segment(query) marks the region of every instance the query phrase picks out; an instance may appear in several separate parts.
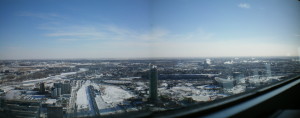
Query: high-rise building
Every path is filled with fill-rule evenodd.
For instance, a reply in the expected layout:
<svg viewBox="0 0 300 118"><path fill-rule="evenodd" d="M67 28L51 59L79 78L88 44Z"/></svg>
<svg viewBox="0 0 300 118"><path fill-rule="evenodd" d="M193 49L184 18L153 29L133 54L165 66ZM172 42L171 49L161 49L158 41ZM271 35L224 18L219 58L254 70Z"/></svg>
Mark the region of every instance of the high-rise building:
<svg viewBox="0 0 300 118"><path fill-rule="evenodd" d="M61 88L52 88L51 93L52 98L56 98L60 96L61 94Z"/></svg>
<svg viewBox="0 0 300 118"><path fill-rule="evenodd" d="M65 83L67 82L63 83L54 83L53 87L56 88L60 89L62 95L63 94L70 94L71 92L71 87L70 83Z"/></svg>
<svg viewBox="0 0 300 118"><path fill-rule="evenodd" d="M62 88L62 83L54 83L53 86L55 88Z"/></svg>
<svg viewBox="0 0 300 118"><path fill-rule="evenodd" d="M41 93L45 93L45 84L44 83L40 83L39 93L40 92Z"/></svg>
<svg viewBox="0 0 300 118"><path fill-rule="evenodd" d="M61 90L61 94L70 94L71 92L71 87L70 83L63 83L62 86Z"/></svg>
<svg viewBox="0 0 300 118"><path fill-rule="evenodd" d="M154 102L158 100L158 94L157 90L158 82L158 74L157 67L153 65L150 65L150 77L149 75L150 83L150 101Z"/></svg>
<svg viewBox="0 0 300 118"><path fill-rule="evenodd" d="M63 118L63 108L60 106L48 106L47 109L47 118Z"/></svg>
<svg viewBox="0 0 300 118"><path fill-rule="evenodd" d="M3 107L5 112L1 111L0 113L0 117L11 118L39 118L40 116L40 102L36 101L22 100L4 100L3 103Z"/></svg>

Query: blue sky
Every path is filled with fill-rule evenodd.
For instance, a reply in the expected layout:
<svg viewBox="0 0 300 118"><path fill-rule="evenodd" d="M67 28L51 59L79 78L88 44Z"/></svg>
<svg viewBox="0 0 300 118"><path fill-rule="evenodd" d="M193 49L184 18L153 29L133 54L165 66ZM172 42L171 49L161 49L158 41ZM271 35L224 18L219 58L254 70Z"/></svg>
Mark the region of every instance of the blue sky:
<svg viewBox="0 0 300 118"><path fill-rule="evenodd" d="M300 53L300 3L296 0L228 0L224 1L210 0L94 0L85 1L81 0L64 1L46 0L2 0L0 3L0 59L35 59L88 58L136 58L159 57L210 57L233 56L298 56Z"/></svg>

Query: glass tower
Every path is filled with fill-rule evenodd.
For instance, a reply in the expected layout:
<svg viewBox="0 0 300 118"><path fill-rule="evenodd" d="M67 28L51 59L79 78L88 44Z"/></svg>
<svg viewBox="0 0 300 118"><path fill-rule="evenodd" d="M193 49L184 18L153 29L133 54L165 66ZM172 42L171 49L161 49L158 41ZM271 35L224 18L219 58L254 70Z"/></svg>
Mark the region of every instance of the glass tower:
<svg viewBox="0 0 300 118"><path fill-rule="evenodd" d="M158 82L158 74L157 67L153 65L151 65L150 68L150 101L154 102L158 100L157 85L158 85L157 80Z"/></svg>

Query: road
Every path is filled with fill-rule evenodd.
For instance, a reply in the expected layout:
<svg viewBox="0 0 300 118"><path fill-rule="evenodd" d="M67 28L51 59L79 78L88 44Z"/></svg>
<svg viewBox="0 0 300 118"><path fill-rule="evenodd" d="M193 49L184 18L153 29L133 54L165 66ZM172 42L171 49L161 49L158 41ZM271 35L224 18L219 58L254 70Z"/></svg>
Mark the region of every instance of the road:
<svg viewBox="0 0 300 118"><path fill-rule="evenodd" d="M87 98L89 102L89 109L91 110L84 112L86 113L82 114L82 110L78 115L77 111L78 113L76 106L77 108L76 104L77 96L77 92L82 86L82 81L77 81L77 86L72 89L71 97L70 98L69 105L67 109L67 115L68 113L67 117L70 118L77 117L77 115L88 116L100 116L100 113L96 103L95 98L94 87L90 85L87 87L86 92L87 96L88 96Z"/></svg>
<svg viewBox="0 0 300 118"><path fill-rule="evenodd" d="M92 109L94 109L91 111L94 111L96 116L100 116L100 113L96 103L95 98L96 97L94 93L94 87L90 85L88 87L88 91L90 92L88 92L91 103L92 104L90 104Z"/></svg>

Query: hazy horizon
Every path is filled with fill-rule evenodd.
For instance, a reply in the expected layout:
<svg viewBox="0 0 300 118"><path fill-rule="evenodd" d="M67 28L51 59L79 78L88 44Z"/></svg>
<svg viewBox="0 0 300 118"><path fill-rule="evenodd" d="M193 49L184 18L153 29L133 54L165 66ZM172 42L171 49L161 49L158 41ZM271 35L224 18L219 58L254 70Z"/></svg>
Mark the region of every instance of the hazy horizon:
<svg viewBox="0 0 300 118"><path fill-rule="evenodd" d="M14 60L18 61L18 60L22 61L23 60L155 60L160 59L164 60L173 59L207 59L224 58L296 58L300 60L300 57L298 56L209 56L211 57L207 56L208 57L202 56L204 57L129 57L111 58L36 58L18 59L0 59L0 61L10 60L14 61Z"/></svg>
<svg viewBox="0 0 300 118"><path fill-rule="evenodd" d="M15 59L76 59L135 58L182 58L213 57L249 57L300 56L300 2L296 0L268 0L264 1L254 0L249 1L241 0L224 1L208 0L129 0L121 0L111 1L107 0L93 1L82 1L78 0L70 1L46 1L30 0L26 1L20 0L0 1L1 28L0 29L0 60Z"/></svg>

